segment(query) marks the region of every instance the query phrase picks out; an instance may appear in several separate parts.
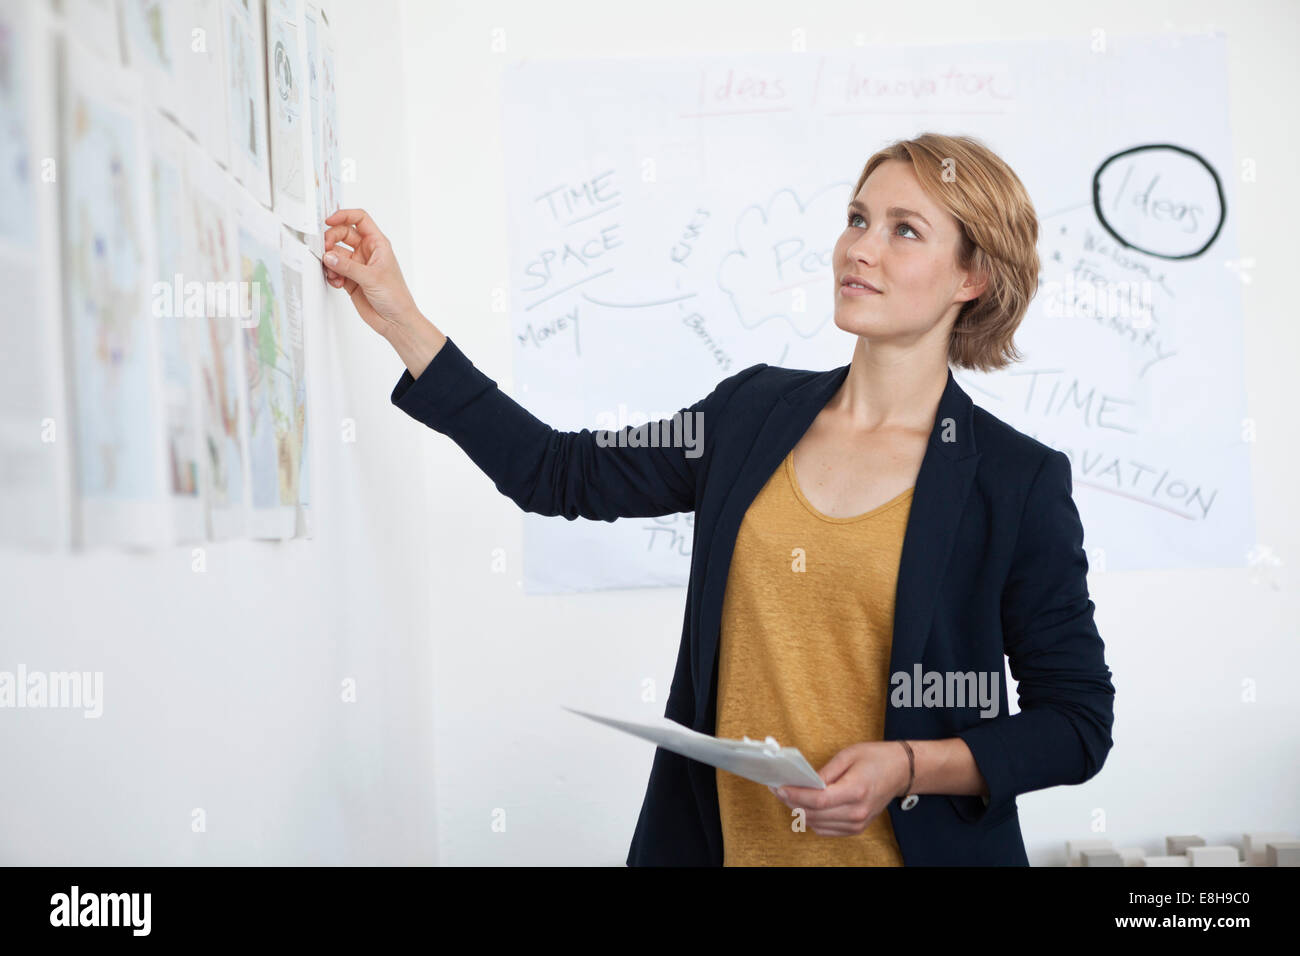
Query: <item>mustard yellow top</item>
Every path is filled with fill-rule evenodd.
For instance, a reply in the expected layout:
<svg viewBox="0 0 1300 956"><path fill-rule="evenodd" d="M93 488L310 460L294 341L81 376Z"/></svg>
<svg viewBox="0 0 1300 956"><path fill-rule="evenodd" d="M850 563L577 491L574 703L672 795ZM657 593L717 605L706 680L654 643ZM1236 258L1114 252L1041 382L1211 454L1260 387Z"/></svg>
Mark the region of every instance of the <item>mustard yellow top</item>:
<svg viewBox="0 0 1300 956"><path fill-rule="evenodd" d="M811 505L798 486L791 452L750 505L739 531L728 576L720 636L716 736L731 738L772 736L783 746L797 746L816 771L846 746L883 737L898 569L914 488L865 514L846 518L828 517ZM718 769L717 785L724 844L724 865L904 865L886 809L862 833L851 836L819 836L803 822L764 785Z"/></svg>

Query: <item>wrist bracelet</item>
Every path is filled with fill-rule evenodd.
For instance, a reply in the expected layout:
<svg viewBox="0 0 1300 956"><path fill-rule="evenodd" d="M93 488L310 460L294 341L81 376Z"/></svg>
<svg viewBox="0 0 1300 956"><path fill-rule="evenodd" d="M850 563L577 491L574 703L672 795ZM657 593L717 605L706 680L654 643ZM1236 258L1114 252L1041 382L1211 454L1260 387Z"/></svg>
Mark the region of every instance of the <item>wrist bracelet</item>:
<svg viewBox="0 0 1300 956"><path fill-rule="evenodd" d="M905 749L907 753L909 761L909 779L905 788L900 796L904 796L908 794L914 782L915 764L914 752L909 743L905 740L900 740L900 742Z"/></svg>

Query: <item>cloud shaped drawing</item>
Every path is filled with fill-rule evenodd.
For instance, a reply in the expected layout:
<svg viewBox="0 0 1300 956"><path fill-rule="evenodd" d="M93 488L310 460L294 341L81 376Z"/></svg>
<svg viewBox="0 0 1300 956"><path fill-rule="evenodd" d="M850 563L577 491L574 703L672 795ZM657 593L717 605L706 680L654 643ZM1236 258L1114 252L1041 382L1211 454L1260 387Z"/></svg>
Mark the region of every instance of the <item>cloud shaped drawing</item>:
<svg viewBox="0 0 1300 956"><path fill-rule="evenodd" d="M819 190L805 204L792 188L782 188L765 202L745 207L736 219L734 248L723 257L718 270L719 288L728 296L743 327L750 330L772 319L784 320L797 335L809 339L832 319L834 304L832 251L842 229L852 183L836 183Z"/></svg>

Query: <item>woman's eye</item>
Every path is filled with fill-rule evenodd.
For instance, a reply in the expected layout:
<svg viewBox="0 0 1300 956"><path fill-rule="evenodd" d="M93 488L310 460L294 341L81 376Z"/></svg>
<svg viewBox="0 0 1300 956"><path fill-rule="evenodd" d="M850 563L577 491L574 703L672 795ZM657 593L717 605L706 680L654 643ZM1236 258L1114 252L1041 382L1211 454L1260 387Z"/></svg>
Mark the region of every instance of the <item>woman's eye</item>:
<svg viewBox="0 0 1300 956"><path fill-rule="evenodd" d="M865 219L861 214L855 213L849 213L847 220L848 226L852 228L862 228L856 225L856 220L862 220L865 225ZM912 236L918 239L920 238L919 234L907 222L900 222L897 228L908 229Z"/></svg>

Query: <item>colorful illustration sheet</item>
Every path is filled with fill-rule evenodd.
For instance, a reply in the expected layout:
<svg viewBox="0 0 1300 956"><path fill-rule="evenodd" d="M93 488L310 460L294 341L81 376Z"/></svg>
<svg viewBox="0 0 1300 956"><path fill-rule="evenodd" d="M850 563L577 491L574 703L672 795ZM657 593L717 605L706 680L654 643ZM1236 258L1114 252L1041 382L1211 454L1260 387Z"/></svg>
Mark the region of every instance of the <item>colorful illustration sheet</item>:
<svg viewBox="0 0 1300 956"><path fill-rule="evenodd" d="M308 64L303 0L267 0L267 75L268 79L273 207L285 224L302 233L313 232L316 226L309 88L310 74Z"/></svg>
<svg viewBox="0 0 1300 956"><path fill-rule="evenodd" d="M295 367L301 360L301 262L291 262L294 303L288 302L281 247L283 227L274 216L244 197L239 205L240 278L249 295L247 315L242 321L243 364L247 389L251 535L260 538L288 538L295 533L298 484L302 443L305 432L305 405L301 400Z"/></svg>
<svg viewBox="0 0 1300 956"><path fill-rule="evenodd" d="M281 231L281 259L285 300L286 334L288 365L292 375L292 402L287 430L281 439L283 449L280 459L281 499L287 505L291 500L296 508L294 536L310 537L308 490L310 434L311 417L308 410L308 385L306 333L308 308L320 308L322 304L320 292L325 288L320 266L305 246L288 228Z"/></svg>
<svg viewBox="0 0 1300 956"><path fill-rule="evenodd" d="M323 254L323 233L326 227L323 220L343 206L341 162L339 152L337 101L333 39L327 16L317 4L309 1L306 6L306 32L310 83L313 171L317 221L315 231L307 234L308 246L319 256Z"/></svg>
<svg viewBox="0 0 1300 956"><path fill-rule="evenodd" d="M62 49L62 158L60 175L64 245L63 268L66 338L74 402L76 470L82 541L88 547L104 544L159 547L170 539L169 512L164 489L164 463L155 344L150 316L150 280L155 271L149 209L147 152L141 129L141 90L138 76L100 61L68 36Z"/></svg>
<svg viewBox="0 0 1300 956"><path fill-rule="evenodd" d="M231 171L259 202L269 208L271 204L270 165L267 132L267 104L263 47L263 20L260 0L225 0L223 38L225 46L226 103L229 125Z"/></svg>
<svg viewBox="0 0 1300 956"><path fill-rule="evenodd" d="M121 33L126 64L142 78L147 99L178 122L182 122L188 113L182 109L185 73L183 61L187 44L193 41L187 34L192 25L189 0L119 0L122 22Z"/></svg>
<svg viewBox="0 0 1300 956"><path fill-rule="evenodd" d="M51 79L47 14L43 6L20 0L0 0L0 209L0 284L7 296L4 349L0 349L0 544L45 550L64 549L71 544L71 430L64 398L58 234L58 191L48 187L57 153L57 94Z"/></svg>
<svg viewBox="0 0 1300 956"><path fill-rule="evenodd" d="M201 277L186 274L185 237L188 229L186 172L187 136L170 120L155 111L146 111L146 129L150 155L150 195L156 264L150 296L160 372L168 492L172 503L174 538L182 543L203 540L206 535L203 503L200 494L200 389L194 366L194 332L204 318L195 306L203 301Z"/></svg>
<svg viewBox="0 0 1300 956"><path fill-rule="evenodd" d="M248 534L246 389L243 376L242 313L245 298L239 294L240 273L237 219L234 212L235 195L243 189L196 146L190 146L187 165L187 241L188 271L204 284L203 316L196 327L195 348L200 395L201 468L208 536L217 541Z"/></svg>

